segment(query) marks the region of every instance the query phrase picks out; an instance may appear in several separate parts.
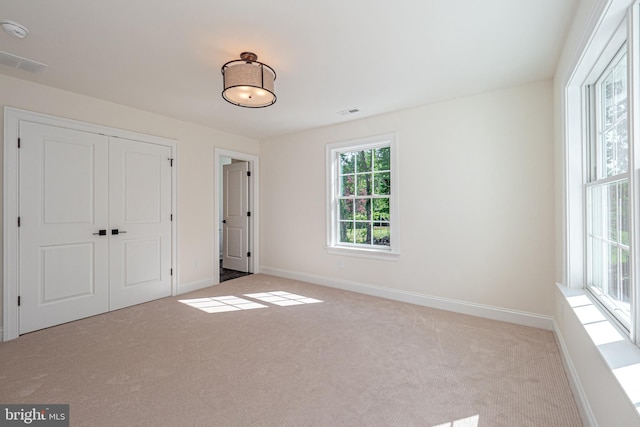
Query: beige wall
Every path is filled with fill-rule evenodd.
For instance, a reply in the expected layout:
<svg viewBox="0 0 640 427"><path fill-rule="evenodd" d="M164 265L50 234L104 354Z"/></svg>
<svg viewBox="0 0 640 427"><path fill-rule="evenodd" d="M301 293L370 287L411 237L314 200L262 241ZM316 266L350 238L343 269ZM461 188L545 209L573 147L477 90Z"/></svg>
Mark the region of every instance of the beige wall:
<svg viewBox="0 0 640 427"><path fill-rule="evenodd" d="M214 260L214 147L223 148L255 155L260 151L258 141L217 131L204 127L107 102L0 75L0 107L8 106L132 131L174 139L178 141L178 246L178 283L183 286L212 278L217 264ZM0 130L4 136L3 120L0 120ZM198 268L193 264L198 260Z"/></svg>
<svg viewBox="0 0 640 427"><path fill-rule="evenodd" d="M261 265L270 268L383 287L545 315L553 313L553 204L552 83L544 81L286 136L261 141ZM325 145L329 143L386 133L399 132L401 255L398 262L374 260L328 254L325 249ZM344 261L344 267L339 269L339 260Z"/></svg>

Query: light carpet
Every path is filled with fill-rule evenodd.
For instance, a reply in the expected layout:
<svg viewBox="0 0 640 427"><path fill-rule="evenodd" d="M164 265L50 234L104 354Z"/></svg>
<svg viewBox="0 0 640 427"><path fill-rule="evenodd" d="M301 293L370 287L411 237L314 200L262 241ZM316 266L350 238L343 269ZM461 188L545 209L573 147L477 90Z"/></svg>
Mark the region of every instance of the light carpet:
<svg viewBox="0 0 640 427"><path fill-rule="evenodd" d="M260 274L244 277L178 297L170 297L27 334L0 345L0 403L69 403L71 426L501 426L582 426L554 338L550 331L483 319ZM210 300L202 298L233 296L267 307L235 310L224 306L224 299ZM268 298L272 303L243 295L278 291L296 294L287 298ZM323 301L290 305L285 301L302 297ZM246 304L236 300L236 308L250 308ZM178 300L197 300L191 306Z"/></svg>

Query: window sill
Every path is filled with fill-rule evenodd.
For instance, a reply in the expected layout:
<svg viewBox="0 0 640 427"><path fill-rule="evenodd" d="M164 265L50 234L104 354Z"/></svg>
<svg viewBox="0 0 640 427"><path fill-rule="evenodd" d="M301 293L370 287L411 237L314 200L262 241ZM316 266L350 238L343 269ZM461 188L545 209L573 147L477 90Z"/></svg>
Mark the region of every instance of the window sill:
<svg viewBox="0 0 640 427"><path fill-rule="evenodd" d="M327 246L326 249L329 254L349 256L372 259L387 261L398 261L399 259L400 253L396 252L375 250L371 250L359 248L352 248L332 246Z"/></svg>
<svg viewBox="0 0 640 427"><path fill-rule="evenodd" d="M584 289L569 288L563 285L557 284L558 288L564 297L566 306L573 311L587 333L611 372L632 403L640 410L640 348L631 341L626 333L622 331L617 323L596 303L592 300L590 294Z"/></svg>

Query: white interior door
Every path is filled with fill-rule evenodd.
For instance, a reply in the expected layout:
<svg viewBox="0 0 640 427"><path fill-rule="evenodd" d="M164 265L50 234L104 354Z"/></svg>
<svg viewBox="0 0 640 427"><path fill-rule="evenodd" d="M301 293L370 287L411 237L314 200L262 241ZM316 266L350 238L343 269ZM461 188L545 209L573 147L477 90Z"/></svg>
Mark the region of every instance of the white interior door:
<svg viewBox="0 0 640 427"><path fill-rule="evenodd" d="M19 175L19 242L19 293L20 297L19 318L19 333L24 333L108 311L108 255L109 236L96 234L101 230L106 230L108 225L108 146L106 136L23 121L20 126Z"/></svg>
<svg viewBox="0 0 640 427"><path fill-rule="evenodd" d="M237 162L223 166L223 267L237 271L248 272L249 233L248 198L248 180L249 162Z"/></svg>
<svg viewBox="0 0 640 427"><path fill-rule="evenodd" d="M110 306L112 310L171 295L171 169L170 164L171 148L167 146L138 142L119 138L110 145L110 165L109 198L110 226L109 230L111 267L110 272Z"/></svg>

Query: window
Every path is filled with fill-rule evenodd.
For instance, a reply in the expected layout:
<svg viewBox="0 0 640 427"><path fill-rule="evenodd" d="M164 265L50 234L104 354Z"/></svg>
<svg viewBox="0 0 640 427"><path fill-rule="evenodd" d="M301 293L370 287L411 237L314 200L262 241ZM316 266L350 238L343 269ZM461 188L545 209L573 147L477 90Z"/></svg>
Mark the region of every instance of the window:
<svg viewBox="0 0 640 427"><path fill-rule="evenodd" d="M586 141L587 146L585 195L586 239L586 269L587 287L594 295L626 328L630 329L631 311L630 250L629 141L627 62L627 48L625 43L618 51L593 83L586 86L585 95L590 126Z"/></svg>
<svg viewBox="0 0 640 427"><path fill-rule="evenodd" d="M564 141L561 160L563 191L563 283L558 289L563 295L556 306L558 335L579 333L565 342L567 357L578 361L572 376L577 384L587 384L583 398L616 410L611 412L611 424L620 410L626 411L624 401L640 407L636 386L640 383L640 314L638 309L640 300L640 255L637 250L640 246L640 193L638 169L640 165L640 107L640 56L638 48L640 40L639 0L612 0L599 3L598 10L587 25L589 30L578 44L572 60L559 67L557 75L562 82L560 122ZM600 355L604 365L592 357L591 348ZM565 318L564 307L571 307L572 319ZM580 322L583 328L577 329L565 320ZM628 410L632 418L638 413L632 405ZM599 386L604 378L609 385ZM599 371L595 377L592 367Z"/></svg>
<svg viewBox="0 0 640 427"><path fill-rule="evenodd" d="M397 209L397 160L396 137L395 133L370 138L327 145L327 174L328 178L327 193L327 245L330 251L337 250L347 254L375 256L390 256L397 255L399 246L397 230L398 222Z"/></svg>

